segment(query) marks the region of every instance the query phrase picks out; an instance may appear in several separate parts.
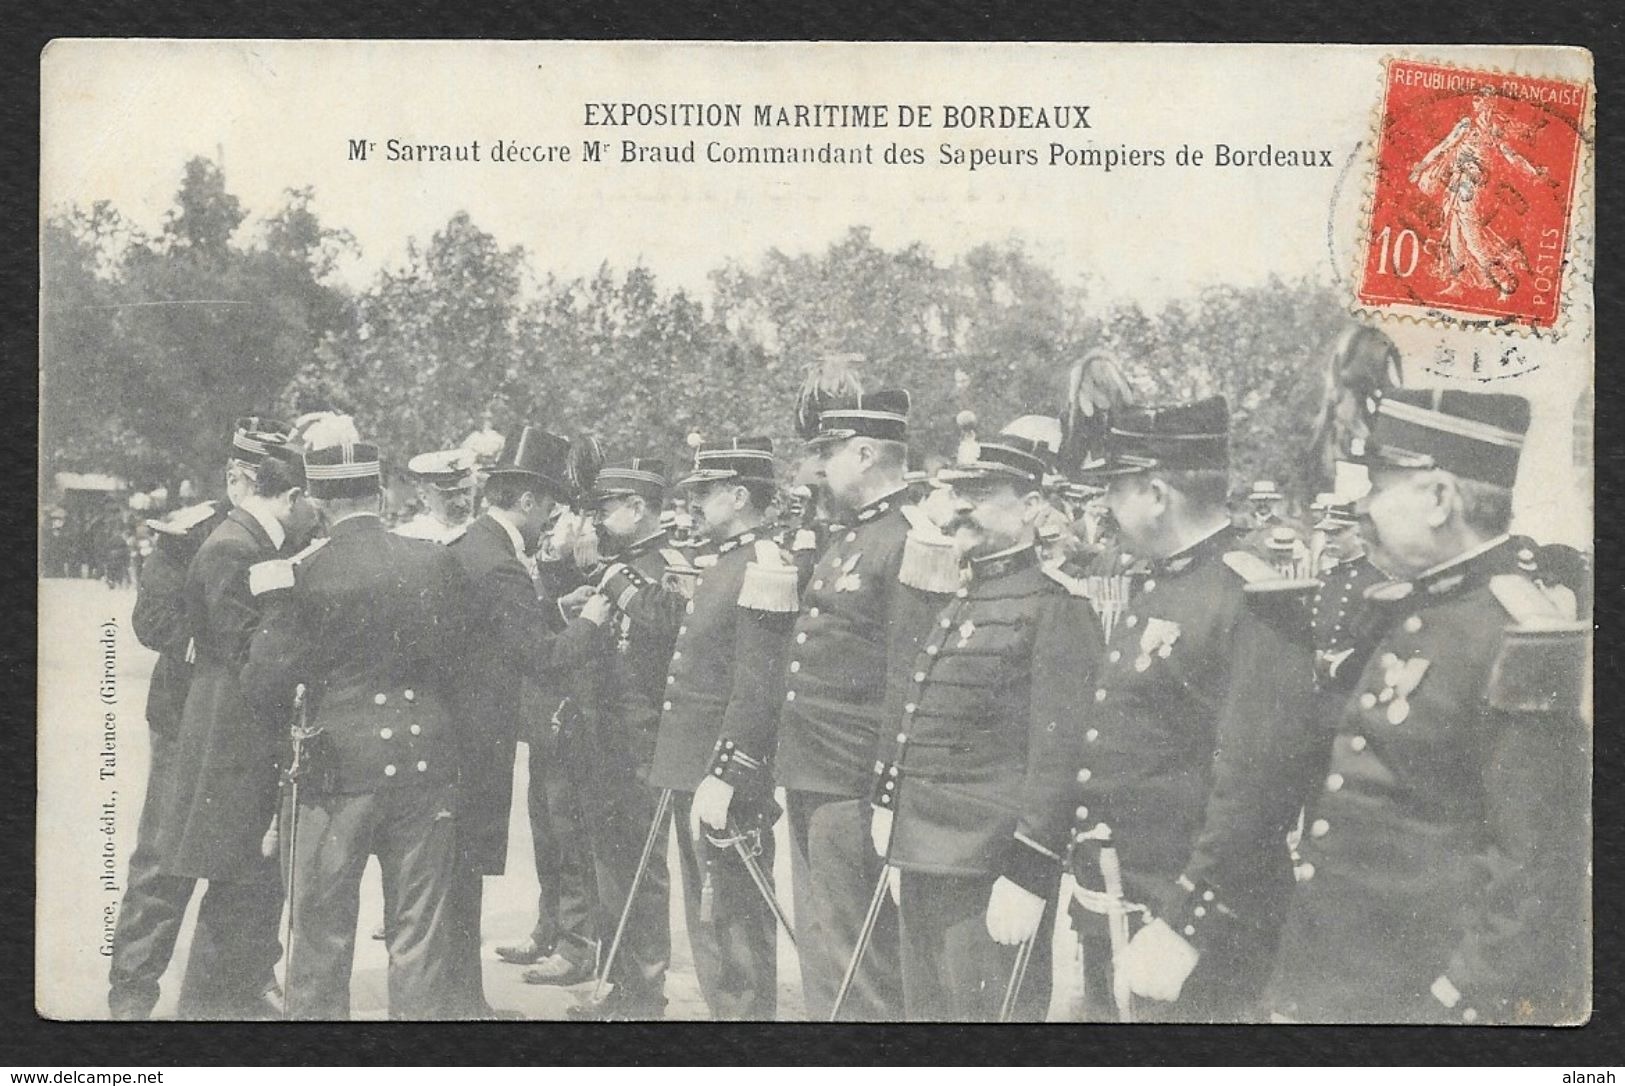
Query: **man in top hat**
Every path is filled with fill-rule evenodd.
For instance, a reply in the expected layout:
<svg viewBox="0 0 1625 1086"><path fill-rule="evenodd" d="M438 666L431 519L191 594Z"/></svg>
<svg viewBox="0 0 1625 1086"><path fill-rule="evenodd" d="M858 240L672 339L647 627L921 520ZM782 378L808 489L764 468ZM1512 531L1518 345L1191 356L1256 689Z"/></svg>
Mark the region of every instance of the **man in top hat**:
<svg viewBox="0 0 1625 1086"><path fill-rule="evenodd" d="M1383 564L1400 579L1369 590L1383 631L1330 729L1318 794L1309 801L1303 857L1267 1005L1287 1020L1546 1024L1583 1022L1589 1010L1587 887L1590 731L1581 710L1586 689L1586 631L1518 564L1517 543L1508 536L1511 493L1529 420L1528 403L1519 397L1458 391L1395 390L1380 401L1366 451L1371 487L1358 509Z"/></svg>
<svg viewBox="0 0 1625 1086"><path fill-rule="evenodd" d="M675 639L697 573L672 545L659 517L668 480L664 461L637 457L601 468L587 499L608 565L595 581L597 592L562 634L556 651L567 695L557 714L561 724L558 746L580 807L582 828L596 876L600 931L609 939L629 899L644 844L657 810L657 792L648 781ZM664 1013L664 980L670 956L669 881L662 849L645 868L631 903L625 933L607 979L615 987L602 1001L572 1010L573 1018L658 1018ZM525 980L535 983L572 983L579 974L562 976L546 961Z"/></svg>
<svg viewBox="0 0 1625 1086"><path fill-rule="evenodd" d="M393 1018L434 1019L450 1013L452 950L448 907L455 846L458 712L453 687L465 664L469 598L458 562L440 545L390 534L381 522L381 477L377 446L361 441L307 451L303 459L309 494L329 533L323 546L298 565L275 559L250 569L250 588L267 608L242 671L243 689L269 728L279 729L298 710L302 727L316 734L301 749L297 808L284 808L281 830L292 916L285 999L290 1018L347 1019L360 883L369 856L377 856L384 884L389 936L389 1013ZM306 689L302 710L293 707L298 686Z"/></svg>
<svg viewBox="0 0 1625 1086"><path fill-rule="evenodd" d="M737 854L704 840L745 833L771 886L773 863L773 756L790 630L798 607L795 566L774 540L758 535L775 491L775 458L768 438L742 437L696 449L694 469L677 484L690 490L689 508L711 541L715 560L701 561L692 599L685 602L665 686L649 784L671 792L689 937L701 990L717 1019L772 1020L776 1010L776 918Z"/></svg>
<svg viewBox="0 0 1625 1086"><path fill-rule="evenodd" d="M290 553L315 528L315 515L305 498L301 454L270 432L250 436L265 452L253 471L253 487L200 546L187 571L184 594L195 663L182 714L176 759L179 769L161 821L164 875L209 882L200 906L177 1012L183 1018L277 1017L272 969L281 953L277 930L283 896L275 858L262 852L262 842L276 811L279 768L287 736L261 726L243 695L238 676L263 610L249 589L248 569L258 562Z"/></svg>
<svg viewBox="0 0 1625 1086"><path fill-rule="evenodd" d="M450 544L465 530L474 513L477 461L474 452L465 448L419 453L408 461L407 470L418 483L418 492L425 507L420 513L394 529L395 533L409 538L424 539L443 544Z"/></svg>
<svg viewBox="0 0 1625 1086"><path fill-rule="evenodd" d="M450 547L462 567L477 617L469 632L467 660L458 700L467 716L459 731L461 765L458 872L452 901L457 937L454 1014L486 1018L494 1014L484 995L480 959L483 877L505 871L514 761L521 724L521 688L527 676L545 682L553 675L553 645L563 620L553 602L540 600L530 570L530 559L557 503L567 500L572 490L567 480L568 440L528 425L504 449L486 477L485 510Z"/></svg>
<svg viewBox="0 0 1625 1086"><path fill-rule="evenodd" d="M1055 902L1072 811L1075 768L1081 756L1102 635L1087 601L1043 570L1036 529L1048 505L1042 491L1052 452L1038 439L1005 434L979 444L975 459L938 473L950 486L953 517L945 528L969 563L967 582L943 602L922 644L892 672L881 754L872 778L873 847L900 876L897 887L904 1014L908 1020L1042 1020L1049 1002Z"/></svg>
<svg viewBox="0 0 1625 1086"><path fill-rule="evenodd" d="M162 816L177 772L176 741L192 674L191 629L186 620L185 585L188 566L202 544L238 502L252 490L253 468L264 454L264 444L256 433L283 440L288 426L269 418L246 417L236 420L229 443L226 470L226 501L207 501L176 511L162 520L147 521L155 536L154 550L144 565L130 622L140 644L158 653L148 690L146 713L150 738L149 769L135 847L131 854L112 944L109 1005L115 1019L145 1019L159 996L159 979L168 966L194 881L163 874L161 867Z"/></svg>
<svg viewBox="0 0 1625 1086"><path fill-rule="evenodd" d="M1106 456L1090 473L1107 486L1107 503L1127 548L1146 564L1146 575L1114 626L1090 705L1079 776L1081 798L1073 850L1090 1017L1188 1021L1233 1021L1251 1016L1267 973L1292 875L1285 838L1306 789L1312 667L1304 611L1297 597L1266 591L1281 575L1265 560L1243 548L1227 514L1228 408L1216 397L1188 404L1121 408L1109 421Z"/></svg>
<svg viewBox="0 0 1625 1086"><path fill-rule="evenodd" d="M812 571L794 633L781 718L776 776L786 791L805 996L810 1017L826 1018L860 930L879 867L867 846L868 835L861 805L845 802L820 817L820 810L867 794L880 735L888 665L913 657L939 602L959 586L957 562L950 546L920 543L905 512L909 394L903 389L885 389L825 405L809 443L818 456L817 480L837 521ZM857 1018L894 1019L900 1009L896 964L896 916L888 913L878 926L842 1015ZM826 842L815 863L811 841L815 836ZM819 817L832 823L815 831Z"/></svg>

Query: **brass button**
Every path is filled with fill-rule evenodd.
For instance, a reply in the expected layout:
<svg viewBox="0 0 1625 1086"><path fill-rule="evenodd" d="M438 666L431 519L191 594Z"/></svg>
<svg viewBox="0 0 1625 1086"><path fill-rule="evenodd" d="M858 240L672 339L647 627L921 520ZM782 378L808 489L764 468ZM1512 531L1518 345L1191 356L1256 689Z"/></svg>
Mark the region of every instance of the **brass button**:
<svg viewBox="0 0 1625 1086"><path fill-rule="evenodd" d="M428 767L428 762L421 760L416 763L416 769L420 772L426 771Z"/></svg>
<svg viewBox="0 0 1625 1086"><path fill-rule="evenodd" d="M1149 592L1155 589L1156 585L1156 580L1148 578L1143 585L1143 591Z"/></svg>
<svg viewBox="0 0 1625 1086"><path fill-rule="evenodd" d="M662 707L663 711L669 711L672 707L672 703L668 700L663 702Z"/></svg>
<svg viewBox="0 0 1625 1086"><path fill-rule="evenodd" d="M1121 659L1122 654L1120 650L1116 649L1112 649L1108 655L1109 662L1116 663Z"/></svg>
<svg viewBox="0 0 1625 1086"><path fill-rule="evenodd" d="M1326 782L1326 790L1334 792L1338 791L1344 786L1344 777L1339 773L1334 772L1327 777Z"/></svg>
<svg viewBox="0 0 1625 1086"><path fill-rule="evenodd" d="M914 680L916 683L920 683L924 681L926 677L926 673L923 671L914 672Z"/></svg>
<svg viewBox="0 0 1625 1086"><path fill-rule="evenodd" d="M926 655L934 657L939 653L939 646L932 644L926 647L925 650Z"/></svg>
<svg viewBox="0 0 1625 1086"><path fill-rule="evenodd" d="M384 767L384 772L386 776L394 776L397 772L397 768L394 764L389 764Z"/></svg>
<svg viewBox="0 0 1625 1086"><path fill-rule="evenodd" d="M673 662L680 659L681 655L680 651L674 651L671 658Z"/></svg>
<svg viewBox="0 0 1625 1086"><path fill-rule="evenodd" d="M795 700L796 695L795 691L791 690L786 692L786 701L790 702Z"/></svg>
<svg viewBox="0 0 1625 1086"><path fill-rule="evenodd" d="M816 618L819 614L819 608L815 607L810 607L807 613L809 618Z"/></svg>
<svg viewBox="0 0 1625 1086"><path fill-rule="evenodd" d="M1107 696L1107 691L1103 688L1098 688L1094 694L1094 699L1098 702L1103 702Z"/></svg>
<svg viewBox="0 0 1625 1086"><path fill-rule="evenodd" d="M669 674L666 679L667 685L671 685L675 683L675 676Z"/></svg>
<svg viewBox="0 0 1625 1086"><path fill-rule="evenodd" d="M1354 736L1349 740L1351 749L1356 752L1360 752L1367 748L1367 739L1363 736Z"/></svg>
<svg viewBox="0 0 1625 1086"><path fill-rule="evenodd" d="M845 542L854 542L857 537L855 532L850 531L845 534L844 539Z"/></svg>
<svg viewBox="0 0 1625 1086"><path fill-rule="evenodd" d="M689 614L693 614L695 609L693 601L689 601L685 606L685 613Z"/></svg>
<svg viewBox="0 0 1625 1086"><path fill-rule="evenodd" d="M811 589L815 590L821 590L823 586L823 581L820 579L815 579L811 584Z"/></svg>
<svg viewBox="0 0 1625 1086"><path fill-rule="evenodd" d="M798 633L795 639L798 644L804 644L807 639L807 633L803 631Z"/></svg>
<svg viewBox="0 0 1625 1086"><path fill-rule="evenodd" d="M797 673L801 668L801 664L799 660L790 662L789 671L792 673Z"/></svg>
<svg viewBox="0 0 1625 1086"><path fill-rule="evenodd" d="M915 703L911 702L905 705L904 709L905 713L911 715L916 712L917 706Z"/></svg>
<svg viewBox="0 0 1625 1086"><path fill-rule="evenodd" d="M420 735L422 730L420 725L416 724L411 724L409 730L413 736Z"/></svg>
<svg viewBox="0 0 1625 1086"><path fill-rule="evenodd" d="M1406 632L1415 633L1421 630L1422 626L1422 621L1419 615L1411 615L1403 622L1403 627Z"/></svg>
<svg viewBox="0 0 1625 1086"><path fill-rule="evenodd" d="M403 696L406 701L411 702L415 700L415 692L411 689L407 689L403 691Z"/></svg>
<svg viewBox="0 0 1625 1086"><path fill-rule="evenodd" d="M1308 881L1312 879L1316 872L1315 866L1310 862L1306 862L1296 869L1296 874L1299 881Z"/></svg>
<svg viewBox="0 0 1625 1086"><path fill-rule="evenodd" d="M381 692L374 695L374 703L378 705L384 705L387 700L387 696Z"/></svg>
<svg viewBox="0 0 1625 1086"><path fill-rule="evenodd" d="M1129 614L1125 620L1125 625L1129 628L1135 628L1139 623L1139 617L1134 614Z"/></svg>
<svg viewBox="0 0 1625 1086"><path fill-rule="evenodd" d="M687 633L687 625L680 625L678 632L679 636Z"/></svg>
<svg viewBox="0 0 1625 1086"><path fill-rule="evenodd" d="M1322 818L1314 821L1311 825L1310 830L1311 836L1318 838L1323 837L1329 832L1329 823L1326 819Z"/></svg>
<svg viewBox="0 0 1625 1086"><path fill-rule="evenodd" d="M379 734L380 738L387 740L391 739L393 737L393 733L392 729L387 727L380 729Z"/></svg>
<svg viewBox="0 0 1625 1086"><path fill-rule="evenodd" d="M1086 741L1091 742L1097 741L1100 733L1097 728L1091 728L1086 731L1085 736Z"/></svg>
<svg viewBox="0 0 1625 1086"><path fill-rule="evenodd" d="M1374 708L1377 703L1377 698L1374 693L1369 691L1362 694L1359 699L1359 705L1364 709L1368 710Z"/></svg>
<svg viewBox="0 0 1625 1086"><path fill-rule="evenodd" d="M1085 767L1078 770L1076 777L1078 784L1087 783L1092 777L1092 771Z"/></svg>

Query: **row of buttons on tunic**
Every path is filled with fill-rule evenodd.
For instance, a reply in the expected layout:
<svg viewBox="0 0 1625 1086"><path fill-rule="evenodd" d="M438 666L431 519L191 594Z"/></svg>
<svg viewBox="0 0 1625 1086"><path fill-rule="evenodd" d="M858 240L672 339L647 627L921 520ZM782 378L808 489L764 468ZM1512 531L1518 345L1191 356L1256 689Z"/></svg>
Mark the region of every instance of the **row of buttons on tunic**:
<svg viewBox="0 0 1625 1086"><path fill-rule="evenodd" d="M379 730L379 737L384 740L389 740L393 738L394 732L392 728L384 727ZM409 688L402 691L402 698L409 703L415 702L415 691ZM387 696L383 691L375 694L373 699L374 703L381 706L387 703ZM386 776L395 776L399 768L393 764L385 764L383 771ZM426 772L428 765L427 761L419 760L415 767L418 772ZM421 725L413 724L409 726L410 734L416 736L421 734Z"/></svg>

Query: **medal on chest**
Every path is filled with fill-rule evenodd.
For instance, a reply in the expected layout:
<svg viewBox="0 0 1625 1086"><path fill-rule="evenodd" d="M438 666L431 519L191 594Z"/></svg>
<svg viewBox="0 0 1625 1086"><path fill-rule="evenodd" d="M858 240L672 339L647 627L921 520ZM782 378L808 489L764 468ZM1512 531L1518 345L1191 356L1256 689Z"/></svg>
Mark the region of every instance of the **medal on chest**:
<svg viewBox="0 0 1625 1086"><path fill-rule="evenodd" d="M1376 703L1385 705L1385 718L1389 724L1397 726L1407 719L1409 712L1409 697L1415 690L1430 666L1429 660L1419 657L1401 661L1394 653L1384 653L1379 662L1382 669L1384 686L1376 696Z"/></svg>
<svg viewBox="0 0 1625 1086"><path fill-rule="evenodd" d="M1181 634L1181 628L1178 623L1148 616L1140 638L1140 651L1134 663L1135 671L1144 672L1149 668L1153 657L1166 659L1171 655L1172 649Z"/></svg>
<svg viewBox="0 0 1625 1086"><path fill-rule="evenodd" d="M856 552L838 563L839 571L834 582L834 592L855 592L861 589L861 577L856 571L856 567L861 559L861 552Z"/></svg>

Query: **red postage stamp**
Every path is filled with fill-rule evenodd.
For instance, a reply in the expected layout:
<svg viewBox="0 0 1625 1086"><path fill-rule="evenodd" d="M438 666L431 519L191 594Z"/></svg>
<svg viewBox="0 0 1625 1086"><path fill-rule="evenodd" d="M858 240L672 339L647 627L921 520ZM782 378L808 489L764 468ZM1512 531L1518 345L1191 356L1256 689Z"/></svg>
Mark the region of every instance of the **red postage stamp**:
<svg viewBox="0 0 1625 1086"><path fill-rule="evenodd" d="M1360 305L1373 308L1403 306L1446 311L1539 329L1554 327L1559 317L1568 251L1570 212L1576 191L1588 97L1587 84L1389 59L1376 156L1376 181L1357 292Z"/></svg>

